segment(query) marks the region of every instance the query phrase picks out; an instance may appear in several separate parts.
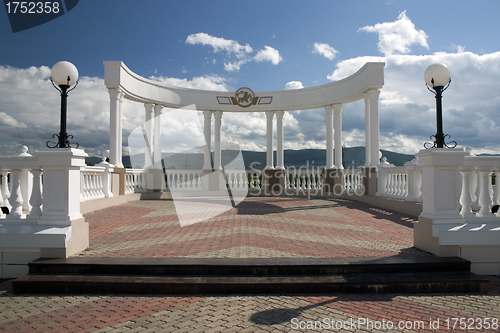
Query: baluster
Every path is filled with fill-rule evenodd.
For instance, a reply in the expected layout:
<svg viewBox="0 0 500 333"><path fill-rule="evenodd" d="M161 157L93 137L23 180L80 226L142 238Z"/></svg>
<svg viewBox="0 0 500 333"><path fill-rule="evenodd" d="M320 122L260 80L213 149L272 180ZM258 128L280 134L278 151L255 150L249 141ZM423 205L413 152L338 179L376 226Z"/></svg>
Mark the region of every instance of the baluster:
<svg viewBox="0 0 500 333"><path fill-rule="evenodd" d="M459 213L465 218L469 218L475 216L471 208L473 201L471 193L470 179L471 175L475 176L475 173L470 170L470 168L464 167L460 167L460 173L462 177L462 189L460 197L460 203L462 207Z"/></svg>
<svg viewBox="0 0 500 333"><path fill-rule="evenodd" d="M493 189L493 205L500 205L500 167L495 167L494 171L495 179L495 185Z"/></svg>
<svg viewBox="0 0 500 333"><path fill-rule="evenodd" d="M9 170L5 169L1 169L0 172L2 178L1 193L2 205L6 207L10 210L11 208L9 201L10 193L9 189L8 178Z"/></svg>
<svg viewBox="0 0 500 333"><path fill-rule="evenodd" d="M475 167L478 171L479 177L478 188L479 186L479 195L478 202L480 206L479 211L476 216L479 217L487 217L492 215L491 210L490 212L490 207L492 203L490 192L491 180L491 176L492 172L489 168L485 167Z"/></svg>
<svg viewBox="0 0 500 333"><path fill-rule="evenodd" d="M20 181L21 170L19 166L19 168L12 168L10 174L11 188L9 202L12 208L8 217L10 219L19 219L23 216L22 207L23 203L23 199L21 194Z"/></svg>
<svg viewBox="0 0 500 333"><path fill-rule="evenodd" d="M397 197L402 197L404 194L404 175L400 173L398 173L397 176Z"/></svg>
<svg viewBox="0 0 500 333"><path fill-rule="evenodd" d="M495 182L493 198L493 204L496 205L500 205L500 167L496 167L494 168L495 178ZM500 210L498 210L496 214L497 217L500 217Z"/></svg>
<svg viewBox="0 0 500 333"><path fill-rule="evenodd" d="M41 184L41 176L42 172L41 167L36 167L31 170L31 172L33 175L33 186L31 194L31 197L29 201L32 207L29 216L26 218L33 219L39 219L42 213L41 207L43 202Z"/></svg>
<svg viewBox="0 0 500 333"><path fill-rule="evenodd" d="M472 209L474 211L478 211L479 209L479 204L478 200L479 196L479 183L478 185L479 179L479 174L477 170L473 170L473 174L472 172L470 179L471 187L471 193L473 202Z"/></svg>

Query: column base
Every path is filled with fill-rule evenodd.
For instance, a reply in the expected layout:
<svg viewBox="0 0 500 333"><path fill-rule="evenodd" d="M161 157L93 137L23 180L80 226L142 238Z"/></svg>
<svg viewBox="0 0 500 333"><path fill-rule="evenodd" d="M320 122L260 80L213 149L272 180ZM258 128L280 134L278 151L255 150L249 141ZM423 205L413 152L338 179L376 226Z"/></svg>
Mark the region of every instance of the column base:
<svg viewBox="0 0 500 333"><path fill-rule="evenodd" d="M323 176L323 192L326 193L340 193L344 191L334 190L339 186L343 188L343 174L342 169L336 168L332 168L334 169L326 169L322 170Z"/></svg>
<svg viewBox="0 0 500 333"><path fill-rule="evenodd" d="M377 167L366 166L362 168L363 170L363 185L365 189L365 195L374 196L376 196L375 195L377 191Z"/></svg>
<svg viewBox="0 0 500 333"><path fill-rule="evenodd" d="M268 193L283 193L285 189L285 179L286 175L284 169L275 169L273 170L269 169L264 171L263 176L262 185L264 189Z"/></svg>
<svg viewBox="0 0 500 333"><path fill-rule="evenodd" d="M204 191L226 191L223 193L227 194L227 188L223 170L203 170L202 175L202 186Z"/></svg>

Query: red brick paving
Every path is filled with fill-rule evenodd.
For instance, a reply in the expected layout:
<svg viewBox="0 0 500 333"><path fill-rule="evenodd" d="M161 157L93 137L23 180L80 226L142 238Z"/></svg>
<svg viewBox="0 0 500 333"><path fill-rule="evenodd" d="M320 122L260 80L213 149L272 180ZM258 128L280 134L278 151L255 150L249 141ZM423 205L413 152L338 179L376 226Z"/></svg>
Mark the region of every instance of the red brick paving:
<svg viewBox="0 0 500 333"><path fill-rule="evenodd" d="M176 216L173 201L166 200L144 203L136 202L113 207L85 215L86 220L90 226L90 248L80 255L99 257L161 257L204 256L203 252L221 250L246 246L272 251L279 251L298 256L317 257L346 257L398 255L401 249L420 256L424 253L412 249L413 235L412 223L414 218L406 215L379 209L362 204L345 200L321 199L312 200L283 198L246 198L240 205L206 221L182 227L178 224L158 226L158 223L178 221ZM136 225L144 227L138 230L124 230L123 227ZM334 240L332 245L325 237Z"/></svg>
<svg viewBox="0 0 500 333"><path fill-rule="evenodd" d="M406 332L460 332L465 330L450 330L444 325L445 320L453 318L500 319L500 278L490 277L489 294L423 295L352 295L284 297L280 296L170 297L104 295L97 297L67 295L63 296L45 296L13 295L10 282L0 283L0 332L220 332L305 332L344 331L319 329L292 330L292 317L304 322L321 321L325 318L345 321L363 319L382 322L423 321L426 327ZM382 256L397 255L426 255L412 248L412 217L347 201L248 198L243 204L207 222L203 222L186 227L147 225L163 222L177 221L170 202L157 202L158 207L145 207L136 202L95 212L85 216L90 225L91 247L84 255L95 256L170 257L211 253L215 255L226 249L250 246L275 255L287 253L299 256L326 257ZM131 240L139 241L144 246L119 249L119 245ZM151 228L131 231L116 231L123 227L139 225ZM342 244L324 242L323 236L344 240ZM429 320L441 322L439 329L430 329ZM380 332L375 328L359 328L351 331ZM162 244L154 243L155 238L170 241ZM373 229L354 230L350 227L368 227ZM500 332L481 329L468 332ZM309 240L297 238L297 234L307 236ZM179 236L192 238L174 240ZM397 246L387 251L386 246ZM404 332L396 327L393 332ZM229 229L235 232L225 234Z"/></svg>

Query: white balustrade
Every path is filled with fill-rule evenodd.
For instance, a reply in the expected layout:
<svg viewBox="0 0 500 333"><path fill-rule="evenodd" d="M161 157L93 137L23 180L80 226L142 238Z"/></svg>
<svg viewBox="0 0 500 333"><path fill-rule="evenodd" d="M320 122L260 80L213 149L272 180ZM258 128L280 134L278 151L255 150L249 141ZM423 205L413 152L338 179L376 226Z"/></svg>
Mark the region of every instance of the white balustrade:
<svg viewBox="0 0 500 333"><path fill-rule="evenodd" d="M492 220L500 222L500 213L493 214L491 208L500 203L500 186L498 186L500 171L500 158L492 156L472 156L465 156L465 166L460 167L461 185L460 201L461 209L460 213L465 219L480 220Z"/></svg>
<svg viewBox="0 0 500 333"><path fill-rule="evenodd" d="M323 177L321 168L314 168L310 169L304 168L287 168L285 171L285 188L298 191L321 190L323 186Z"/></svg>
<svg viewBox="0 0 500 333"><path fill-rule="evenodd" d="M360 194L364 192L363 181L363 171L360 169L342 169L343 175L343 179L344 189L349 195L356 194Z"/></svg>
<svg viewBox="0 0 500 333"><path fill-rule="evenodd" d="M407 201L412 201L421 202L422 198L421 188L422 178L421 170L415 164L406 164L405 166L399 167L378 167L378 189L376 196L388 198L399 199Z"/></svg>
<svg viewBox="0 0 500 333"><path fill-rule="evenodd" d="M82 201L102 198L106 197L104 190L104 179L106 168L97 166L86 166L81 172L81 185L80 189L81 193L81 199Z"/></svg>
<svg viewBox="0 0 500 333"><path fill-rule="evenodd" d="M202 180L201 182L202 171L196 170L170 170L166 169L165 172L165 177L166 185L170 190L181 191L198 191L202 189Z"/></svg>
<svg viewBox="0 0 500 333"><path fill-rule="evenodd" d="M226 175L226 182L232 190L233 189L244 189L249 188L249 183L247 173L245 170L231 170L229 171L225 171Z"/></svg>
<svg viewBox="0 0 500 333"><path fill-rule="evenodd" d="M251 189L257 188L261 188L262 186L262 173L258 170L247 170L246 173L247 173L248 187Z"/></svg>
<svg viewBox="0 0 500 333"><path fill-rule="evenodd" d="M125 194L145 192L146 190L146 171L143 169L126 169L125 176Z"/></svg>

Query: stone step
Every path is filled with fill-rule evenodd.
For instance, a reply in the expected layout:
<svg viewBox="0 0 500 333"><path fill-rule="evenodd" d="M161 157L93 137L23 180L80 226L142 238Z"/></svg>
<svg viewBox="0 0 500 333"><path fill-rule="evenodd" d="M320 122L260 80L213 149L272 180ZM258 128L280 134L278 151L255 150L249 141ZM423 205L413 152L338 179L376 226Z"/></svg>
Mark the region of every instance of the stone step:
<svg viewBox="0 0 500 333"><path fill-rule="evenodd" d="M19 278L13 282L14 292L25 294L152 294L194 294L198 295L209 294L299 294L366 293L400 293L404 294L425 293L456 293L485 292L488 280L467 272L420 272L416 273L393 273L300 276L151 276L129 275L78 275L74 274L60 275L30 274Z"/></svg>
<svg viewBox="0 0 500 333"><path fill-rule="evenodd" d="M429 256L405 258L394 256L396 257L372 258L213 258L109 258L75 257L63 259L39 259L29 263L29 274L81 274L163 276L303 276L326 275L353 274L401 273L432 272L470 272L470 261L455 257L441 258Z"/></svg>

